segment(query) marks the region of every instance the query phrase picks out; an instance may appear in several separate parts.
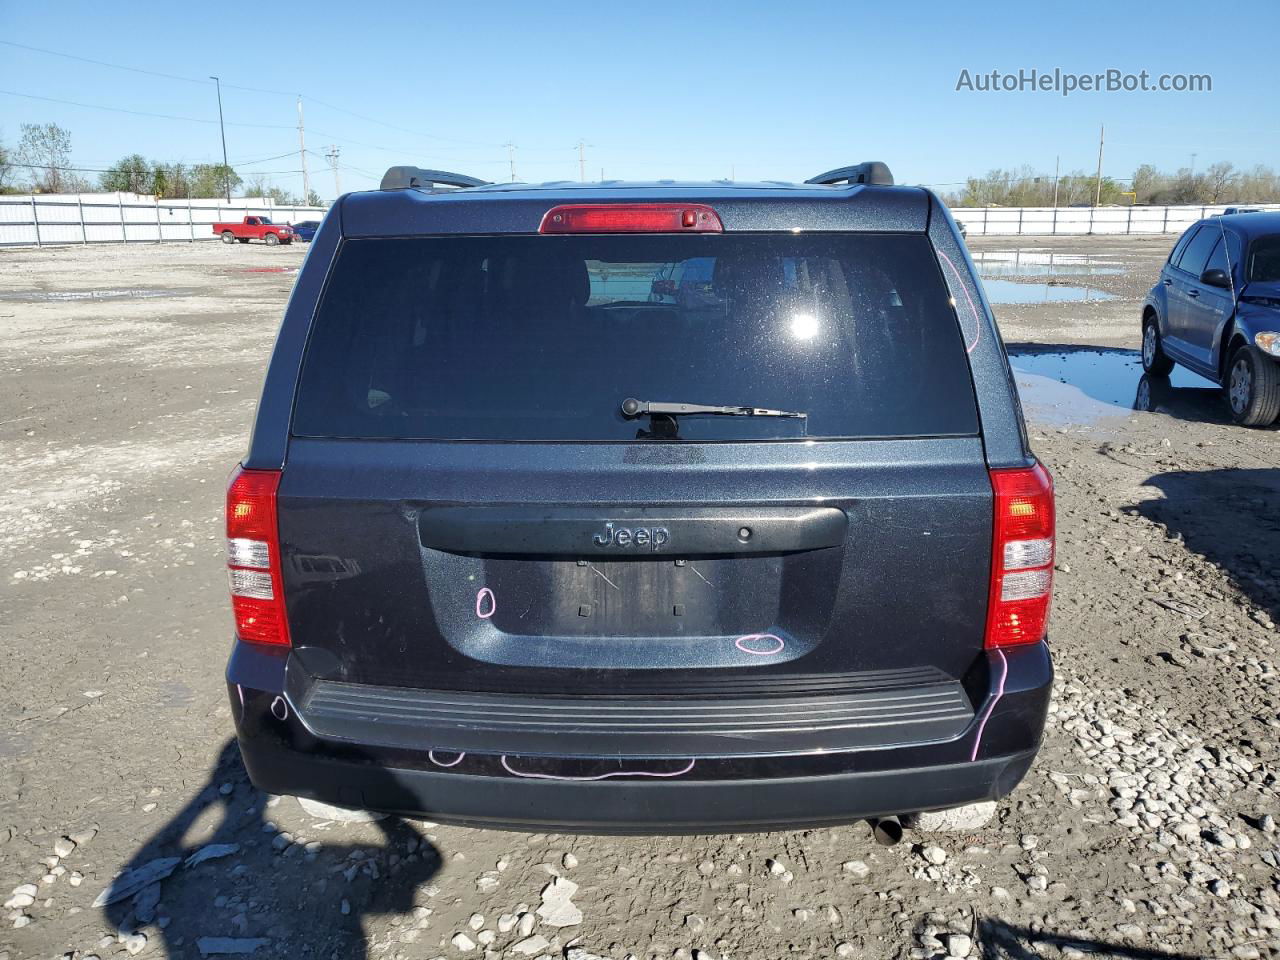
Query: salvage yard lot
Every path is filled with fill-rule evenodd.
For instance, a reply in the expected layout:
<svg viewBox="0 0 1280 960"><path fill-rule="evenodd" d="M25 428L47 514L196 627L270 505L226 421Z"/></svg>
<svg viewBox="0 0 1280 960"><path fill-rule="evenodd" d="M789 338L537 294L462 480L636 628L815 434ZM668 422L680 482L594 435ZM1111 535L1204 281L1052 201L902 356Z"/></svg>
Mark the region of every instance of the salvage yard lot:
<svg viewBox="0 0 1280 960"><path fill-rule="evenodd" d="M225 950L272 957L562 956L575 943L596 956L712 958L1143 955L1138 950L1220 957L1280 956L1280 801L1280 675L1275 647L1280 606L1280 431L1231 427L1219 394L1189 377L1151 386L1151 412L1130 410L1139 388L1137 313L1173 238L976 238L970 246L994 283L995 308L1022 384L1034 447L1057 479L1059 562L1051 636L1059 676L1044 747L1032 771L989 828L969 834L911 835L899 847L877 847L865 825L787 833L683 838L597 838L481 831L390 819L353 825L309 817L294 800L257 795L238 762L222 675L230 628L220 516L226 475L243 450L269 349L304 248L201 244L0 251L0 821L0 958L194 956ZM124 868L141 868L137 896L94 907L95 899ZM552 926L574 910L536 910L567 891L581 923Z"/></svg>

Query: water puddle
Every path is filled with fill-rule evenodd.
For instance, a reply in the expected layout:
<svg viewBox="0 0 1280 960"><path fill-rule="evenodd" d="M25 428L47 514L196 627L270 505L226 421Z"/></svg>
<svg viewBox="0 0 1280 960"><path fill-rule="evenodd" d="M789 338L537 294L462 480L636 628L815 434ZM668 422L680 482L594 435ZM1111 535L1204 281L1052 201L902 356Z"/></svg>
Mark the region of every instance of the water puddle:
<svg viewBox="0 0 1280 960"><path fill-rule="evenodd" d="M1133 410L1162 412L1185 419L1222 423L1227 417L1220 389L1213 383L1177 366L1169 378L1148 378L1143 374L1139 352L1127 350L1081 350L1050 353L1020 353L1009 357L1028 420L1050 426L1085 425L1125 416Z"/></svg>
<svg viewBox="0 0 1280 960"><path fill-rule="evenodd" d="M94 301L120 299L145 299L190 296L196 292L194 288L170 289L161 289L119 288L76 291L21 291L0 293L0 300L32 303L47 302L63 302Z"/></svg>
<svg viewBox="0 0 1280 960"><path fill-rule="evenodd" d="M977 251L972 255L982 277L1021 276L1101 276L1123 274L1123 268L1118 261L1086 255L1046 251L1022 250L998 250L994 251Z"/></svg>
<svg viewBox="0 0 1280 960"><path fill-rule="evenodd" d="M1053 283L1023 283L1007 279L989 278L983 275L982 285L990 302L994 304L1024 304L1078 302L1096 302L1115 299L1114 295L1090 287Z"/></svg>

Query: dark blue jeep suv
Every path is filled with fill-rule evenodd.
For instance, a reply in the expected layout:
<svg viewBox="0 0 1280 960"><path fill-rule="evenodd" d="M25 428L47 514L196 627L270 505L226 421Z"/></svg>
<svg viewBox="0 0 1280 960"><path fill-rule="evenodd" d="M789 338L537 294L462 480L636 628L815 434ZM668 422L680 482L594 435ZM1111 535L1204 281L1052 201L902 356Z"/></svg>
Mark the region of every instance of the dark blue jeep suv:
<svg viewBox="0 0 1280 960"><path fill-rule="evenodd" d="M1268 426L1280 417L1280 213L1253 212L1209 218L1196 223L1178 240L1161 272L1160 279L1147 296L1142 313L1142 363L1151 376L1167 376L1176 362L1220 384L1225 390L1234 422L1248 426Z"/></svg>
<svg viewBox="0 0 1280 960"><path fill-rule="evenodd" d="M236 635L226 677L241 750L252 781L264 790L466 824L597 832L695 832L822 824L956 807L1004 796L1024 777L1040 742L1053 676L1045 640L1055 551L1052 481L1031 453L1003 344L953 218L929 190L896 186L883 163L836 169L805 183L486 184L457 174L393 167L380 190L343 196L326 215L296 282L270 364L248 454L228 486L226 534Z"/></svg>

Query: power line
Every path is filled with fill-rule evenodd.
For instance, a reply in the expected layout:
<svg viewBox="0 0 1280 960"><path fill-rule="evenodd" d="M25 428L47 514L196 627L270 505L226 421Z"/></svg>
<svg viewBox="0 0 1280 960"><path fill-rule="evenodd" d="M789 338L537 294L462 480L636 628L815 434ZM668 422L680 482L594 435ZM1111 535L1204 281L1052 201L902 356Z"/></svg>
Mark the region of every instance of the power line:
<svg viewBox="0 0 1280 960"><path fill-rule="evenodd" d="M218 120L154 113L96 104L91 104L7 90L0 90L0 94L17 97L80 107L152 118L208 124L217 124ZM280 124L263 124L239 122L226 122L230 126L266 129L280 129L293 130L292 126Z"/></svg>
<svg viewBox="0 0 1280 960"><path fill-rule="evenodd" d="M52 56L65 58L104 67L195 84L207 85L207 80L139 68L56 51L10 41L0 40L0 44ZM422 133L343 108L314 97L306 97L315 104L372 123L410 134L421 138L474 146L491 147L502 147L502 144L468 140ZM225 88L285 96L300 96L297 93L228 83L223 83ZM163 118L168 118L163 115L142 113L134 111L122 111ZM269 126L275 129L277 125L228 124L242 126ZM53 100L79 106L93 106L65 101ZM195 118L172 118L191 120ZM22 94L12 94L18 96L30 96ZM116 108L98 108L103 109L120 109Z"/></svg>
<svg viewBox="0 0 1280 960"><path fill-rule="evenodd" d="M145 75L198 84L206 84L207 80L150 70L119 64L9 41L0 40L0 44L39 53ZM225 84L230 88L254 92L292 96L294 94L281 91L231 84Z"/></svg>

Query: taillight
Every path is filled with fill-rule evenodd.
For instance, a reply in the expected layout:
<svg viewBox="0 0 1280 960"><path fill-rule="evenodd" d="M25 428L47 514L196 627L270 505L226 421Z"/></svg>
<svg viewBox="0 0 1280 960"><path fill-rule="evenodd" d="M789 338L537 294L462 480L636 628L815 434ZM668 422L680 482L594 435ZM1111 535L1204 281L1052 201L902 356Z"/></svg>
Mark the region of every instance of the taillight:
<svg viewBox="0 0 1280 960"><path fill-rule="evenodd" d="M993 469L990 474L994 495L994 525L991 584L985 644L987 649L1038 642L1045 636L1051 600L1055 527L1052 477L1039 462L1033 468Z"/></svg>
<svg viewBox="0 0 1280 960"><path fill-rule="evenodd" d="M703 204L678 204L643 203L639 204L612 204L566 205L554 207L544 215L538 232L544 234L585 233L684 233L723 232L723 226L715 209Z"/></svg>
<svg viewBox="0 0 1280 960"><path fill-rule="evenodd" d="M290 641L283 597L276 500L281 471L245 469L239 466L233 473L227 490L226 513L227 560L236 632L240 639L254 643L288 645Z"/></svg>

